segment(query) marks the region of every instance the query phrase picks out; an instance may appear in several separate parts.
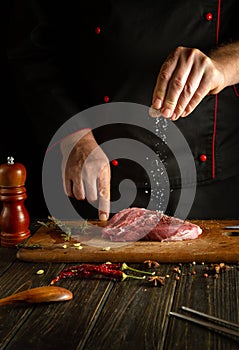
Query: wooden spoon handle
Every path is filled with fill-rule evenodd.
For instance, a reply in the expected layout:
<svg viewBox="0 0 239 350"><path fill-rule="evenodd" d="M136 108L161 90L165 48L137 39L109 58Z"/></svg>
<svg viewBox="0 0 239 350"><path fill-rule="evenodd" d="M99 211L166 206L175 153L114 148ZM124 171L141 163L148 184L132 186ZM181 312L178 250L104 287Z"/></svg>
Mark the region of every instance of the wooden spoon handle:
<svg viewBox="0 0 239 350"><path fill-rule="evenodd" d="M21 302L34 303L48 302L55 301L62 301L69 300L73 298L73 296L72 292L64 288L55 286L42 286L44 287L40 287L34 288L20 292L4 298L0 299L0 306L3 305L17 303Z"/></svg>

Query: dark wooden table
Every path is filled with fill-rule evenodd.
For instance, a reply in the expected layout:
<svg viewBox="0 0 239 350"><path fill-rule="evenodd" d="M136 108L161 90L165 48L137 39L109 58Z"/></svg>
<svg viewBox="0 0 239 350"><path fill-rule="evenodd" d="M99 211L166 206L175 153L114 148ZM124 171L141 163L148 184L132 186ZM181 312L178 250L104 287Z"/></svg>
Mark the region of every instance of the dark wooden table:
<svg viewBox="0 0 239 350"><path fill-rule="evenodd" d="M230 269L219 274L217 279L214 275L204 276L206 264L179 264L180 274L174 271L176 265L164 264L159 267L160 274L166 277L164 286L155 286L147 281L133 280L128 280L121 282L110 281L103 278L91 279L67 279L59 281L57 285L70 289L75 296L71 301L29 305L6 305L1 307L0 314L0 350L8 350L21 349L27 350L54 349L85 349L89 350L106 349L131 349L190 349L197 350L216 349L239 349L239 341L218 333L168 315L170 311L177 311L182 312L179 308L183 305L235 322L239 323L239 270L237 265L230 265ZM67 265L62 263L32 263L19 261L16 257L16 248L0 248L0 298L16 292L35 287L49 285L51 280ZM35 273L42 268L45 272L42 276ZM142 264L133 265L142 269ZM195 275L190 272L196 271Z"/></svg>

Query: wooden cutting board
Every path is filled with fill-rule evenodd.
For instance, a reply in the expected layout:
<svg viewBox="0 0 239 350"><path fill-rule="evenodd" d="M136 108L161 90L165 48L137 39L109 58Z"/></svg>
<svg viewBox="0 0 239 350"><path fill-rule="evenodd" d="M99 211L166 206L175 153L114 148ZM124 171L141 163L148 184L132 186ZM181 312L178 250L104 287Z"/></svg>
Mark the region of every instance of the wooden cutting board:
<svg viewBox="0 0 239 350"><path fill-rule="evenodd" d="M224 226L233 225L239 225L239 220L225 220L221 221L213 220L200 220L192 222L197 224L202 228L203 232L197 239L178 242L147 242L139 241L132 243L115 247L110 241L101 239L100 237L91 239L91 237L72 234L69 241L65 241L61 234L62 232L56 229L50 229L44 226L40 227L17 253L17 258L24 261L39 262L104 262L108 261L115 262L135 262L140 263L149 259L164 263L211 262L222 262L235 263L239 262L239 231L227 229ZM80 241L80 246L77 245Z"/></svg>

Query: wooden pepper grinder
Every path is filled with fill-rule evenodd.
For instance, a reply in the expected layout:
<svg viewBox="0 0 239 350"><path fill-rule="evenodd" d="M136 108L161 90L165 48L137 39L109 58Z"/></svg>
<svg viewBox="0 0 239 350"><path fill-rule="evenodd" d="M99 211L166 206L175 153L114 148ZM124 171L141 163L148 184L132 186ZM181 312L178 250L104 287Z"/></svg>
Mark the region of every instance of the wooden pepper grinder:
<svg viewBox="0 0 239 350"><path fill-rule="evenodd" d="M0 218L1 232L0 236L1 240L1 247L14 247L30 236L29 224L30 222L29 215L25 207L24 202L27 197L26 192L26 188L24 187L26 178L26 168L21 163L14 163L14 157L7 157L7 164L0 164L0 199L3 203L3 206Z"/></svg>

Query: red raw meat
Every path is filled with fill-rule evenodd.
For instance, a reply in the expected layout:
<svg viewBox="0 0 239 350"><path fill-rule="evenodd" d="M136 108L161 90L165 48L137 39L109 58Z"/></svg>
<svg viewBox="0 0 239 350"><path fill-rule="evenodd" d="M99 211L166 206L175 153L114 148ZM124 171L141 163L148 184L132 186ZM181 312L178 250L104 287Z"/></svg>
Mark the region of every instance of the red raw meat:
<svg viewBox="0 0 239 350"><path fill-rule="evenodd" d="M103 238L109 239L112 241L122 242L142 240L161 241L177 241L193 239L197 238L202 233L202 229L197 225L178 218L168 216L163 213L142 208L128 208L122 210L111 218L102 230L102 234Z"/></svg>

